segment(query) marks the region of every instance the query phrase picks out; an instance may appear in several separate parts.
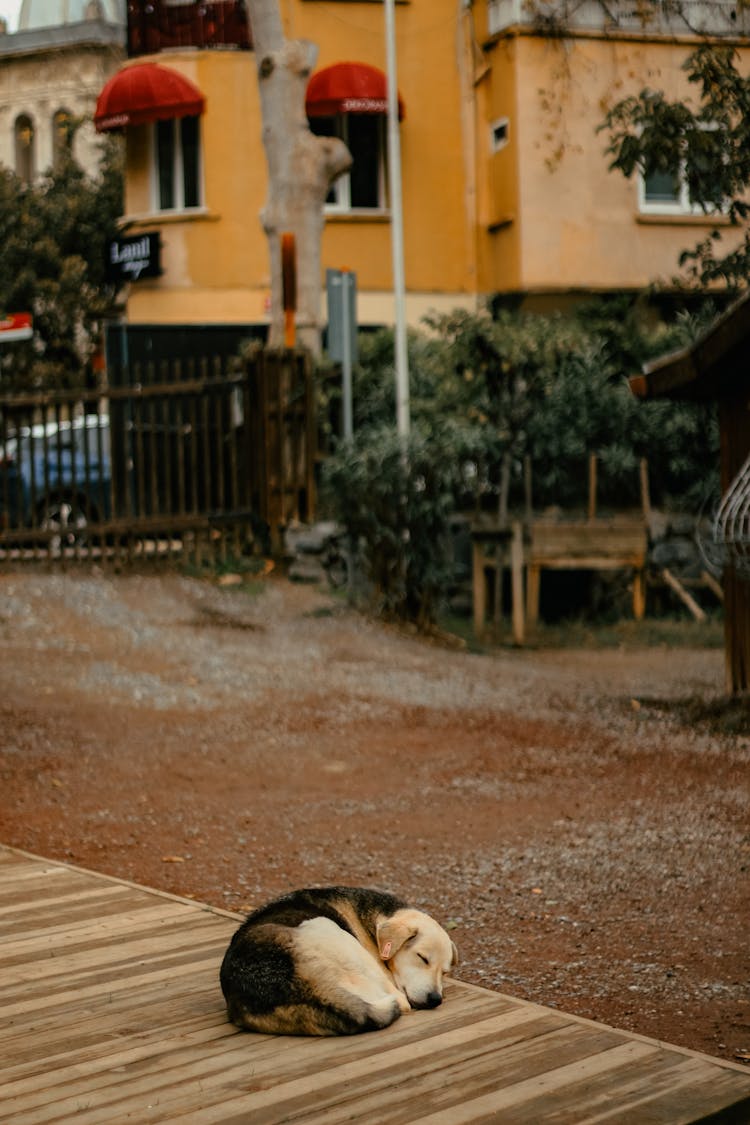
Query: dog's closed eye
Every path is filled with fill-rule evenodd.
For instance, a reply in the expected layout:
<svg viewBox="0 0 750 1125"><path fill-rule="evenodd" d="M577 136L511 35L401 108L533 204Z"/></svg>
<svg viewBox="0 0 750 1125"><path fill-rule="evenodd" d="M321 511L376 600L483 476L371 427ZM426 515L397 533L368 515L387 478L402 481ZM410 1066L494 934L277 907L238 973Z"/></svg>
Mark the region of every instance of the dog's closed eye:
<svg viewBox="0 0 750 1125"><path fill-rule="evenodd" d="M429 958L425 956L418 952L418 956L422 962L426 965L429 965Z"/></svg>

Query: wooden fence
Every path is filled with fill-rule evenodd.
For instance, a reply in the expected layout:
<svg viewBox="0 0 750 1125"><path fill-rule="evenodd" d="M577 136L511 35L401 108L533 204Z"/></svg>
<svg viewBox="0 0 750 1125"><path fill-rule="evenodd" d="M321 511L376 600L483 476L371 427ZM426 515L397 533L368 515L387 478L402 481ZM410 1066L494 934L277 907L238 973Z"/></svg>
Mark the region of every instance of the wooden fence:
<svg viewBox="0 0 750 1125"><path fill-rule="evenodd" d="M304 352L256 352L246 359L207 356L109 365L107 386L95 392L82 390L0 395L0 562L89 560L108 565L179 558L193 565L227 563L253 551L278 547L281 527L292 519L308 519L314 512L315 421L311 363Z"/></svg>

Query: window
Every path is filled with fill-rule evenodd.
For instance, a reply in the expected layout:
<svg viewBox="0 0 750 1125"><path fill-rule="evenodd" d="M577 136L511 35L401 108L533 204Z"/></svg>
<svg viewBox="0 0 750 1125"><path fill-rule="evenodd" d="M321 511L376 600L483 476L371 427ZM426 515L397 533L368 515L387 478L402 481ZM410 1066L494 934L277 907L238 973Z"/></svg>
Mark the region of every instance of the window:
<svg viewBox="0 0 750 1125"><path fill-rule="evenodd" d="M195 116L188 116L175 120L157 121L154 127L155 158L154 163L156 180L155 189L155 202L157 210L181 210L200 207L202 203L199 118Z"/></svg>
<svg viewBox="0 0 750 1125"><path fill-rule="evenodd" d="M381 114L366 114L347 113L329 117L310 117L310 128L316 134L322 136L337 136L345 142L352 156L352 168L332 185L327 201L327 209L331 211L382 210L386 207L385 188L385 117Z"/></svg>
<svg viewBox="0 0 750 1125"><path fill-rule="evenodd" d="M709 201L704 207L702 199L691 197L685 173L684 163L680 162L679 166L673 170L660 170L640 175L638 183L639 201L639 210L645 214L657 214L698 215L715 212L722 209ZM710 171L712 164L712 156L702 157L700 150L693 155L694 167L696 162L704 178ZM703 126L699 134L708 143L713 132L709 126Z"/></svg>
<svg viewBox="0 0 750 1125"><path fill-rule="evenodd" d="M491 123L490 129L491 143L491 152L495 153L499 151L508 144L509 134L509 119L506 117L501 117Z"/></svg>
<svg viewBox="0 0 750 1125"><path fill-rule="evenodd" d="M644 213L687 214L701 210L700 205L693 205L689 198L687 185L679 170L674 172L660 171L641 176L639 180L639 210Z"/></svg>
<svg viewBox="0 0 750 1125"><path fill-rule="evenodd" d="M52 122L53 164L53 169L58 172L62 167L66 157L72 155L73 125L71 113L64 109L60 109L54 114Z"/></svg>
<svg viewBox="0 0 750 1125"><path fill-rule="evenodd" d="M31 184L35 175L35 132L33 122L30 116L23 114L16 119L14 129L15 153L15 171L20 180L26 184Z"/></svg>

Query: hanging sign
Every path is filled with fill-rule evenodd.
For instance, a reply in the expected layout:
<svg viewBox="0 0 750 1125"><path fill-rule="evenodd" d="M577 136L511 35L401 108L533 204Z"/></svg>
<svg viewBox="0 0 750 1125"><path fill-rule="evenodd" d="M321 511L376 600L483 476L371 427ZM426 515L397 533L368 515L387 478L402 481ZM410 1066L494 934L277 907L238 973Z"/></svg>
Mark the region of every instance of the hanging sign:
<svg viewBox="0 0 750 1125"><path fill-rule="evenodd" d="M115 238L107 244L107 276L110 281L119 282L133 282L145 278L159 277L162 273L160 258L160 232L151 232L136 236Z"/></svg>

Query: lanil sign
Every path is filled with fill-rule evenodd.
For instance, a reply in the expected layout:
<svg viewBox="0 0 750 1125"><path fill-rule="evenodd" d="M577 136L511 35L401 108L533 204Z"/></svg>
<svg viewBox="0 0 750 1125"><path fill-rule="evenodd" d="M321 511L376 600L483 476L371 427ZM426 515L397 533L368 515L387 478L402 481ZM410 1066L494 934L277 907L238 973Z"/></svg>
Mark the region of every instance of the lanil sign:
<svg viewBox="0 0 750 1125"><path fill-rule="evenodd" d="M134 282L143 278L158 277L162 272L160 260L160 232L152 232L133 237L123 237L110 241L107 247L107 275L110 280L120 282Z"/></svg>

